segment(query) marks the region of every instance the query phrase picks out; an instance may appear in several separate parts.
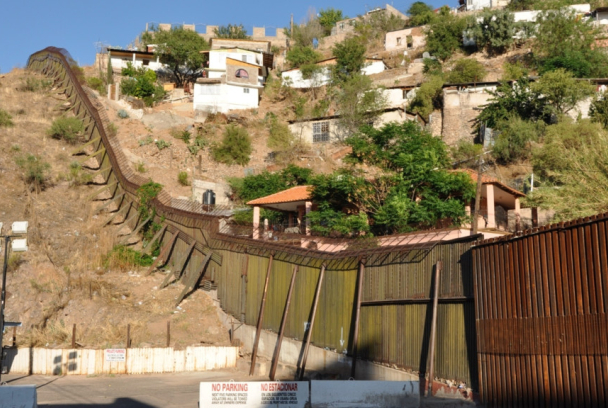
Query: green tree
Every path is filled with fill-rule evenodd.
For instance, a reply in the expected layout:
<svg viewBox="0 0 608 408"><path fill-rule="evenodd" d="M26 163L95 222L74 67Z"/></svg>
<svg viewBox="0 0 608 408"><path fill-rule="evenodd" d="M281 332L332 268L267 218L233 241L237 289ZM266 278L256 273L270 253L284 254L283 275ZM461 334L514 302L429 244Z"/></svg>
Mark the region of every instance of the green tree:
<svg viewBox="0 0 608 408"><path fill-rule="evenodd" d="M376 205L368 206L375 211L371 215L375 221L374 232L379 233L404 232L434 226L439 220L450 219L456 226L465 220L464 203L474 197L474 188L470 177L465 174L448 172L450 164L447 147L442 140L434 137L414 122L408 121L402 123L390 123L378 129L367 126L361 132L346 141L354 149L350 158L358 162L376 166L394 173L389 183L390 187L382 197L377 194L378 186L373 189Z"/></svg>
<svg viewBox="0 0 608 408"><path fill-rule="evenodd" d="M535 30L534 51L541 64L541 72L562 68L570 70L576 77L602 77L608 74L608 55L593 47L598 31L591 20L579 18L574 12L568 9L546 11L537 18L537 29Z"/></svg>
<svg viewBox="0 0 608 408"><path fill-rule="evenodd" d="M303 65L308 64L314 64L321 59L321 55L317 51L312 48L312 46L294 46L287 52L286 56L286 60L292 68L297 68Z"/></svg>
<svg viewBox="0 0 608 408"><path fill-rule="evenodd" d="M427 36L427 43L426 48L432 55L444 61L450 57L454 52L463 46L463 33L467 27L467 22L466 18L453 15L445 5L441 9L437 20L431 24Z"/></svg>
<svg viewBox="0 0 608 408"><path fill-rule="evenodd" d="M234 198L238 201L245 203L252 200L279 192L295 186L306 185L309 183L312 176L312 169L290 165L280 171L271 173L267 171L254 175L249 175L243 178L229 178L228 181L234 193Z"/></svg>
<svg viewBox="0 0 608 408"><path fill-rule="evenodd" d="M209 46L206 40L194 31L184 29L182 25L178 27L174 27L170 30L161 30L155 27L150 31L142 33L141 38L143 45L153 44L157 44L155 52L159 57L161 62L167 65L172 72L177 85L179 88L186 82L193 81L202 73L203 55L200 51L207 50Z"/></svg>
<svg viewBox="0 0 608 408"><path fill-rule="evenodd" d="M335 100L340 117L339 124L346 137L356 132L363 125L375 122L386 107L387 103L383 93L382 89L374 87L370 78L361 74L355 74L342 82L335 95Z"/></svg>
<svg viewBox="0 0 608 408"><path fill-rule="evenodd" d="M242 24L229 24L225 26L220 26L214 29L214 33L216 38L239 39L248 39L250 38L247 34L246 30Z"/></svg>
<svg viewBox="0 0 608 408"><path fill-rule="evenodd" d="M342 10L332 8L331 6L326 9L320 9L318 16L318 20L320 24L323 28L325 36L331 35L331 31L337 22L344 20L348 18L347 16L343 14Z"/></svg>
<svg viewBox="0 0 608 408"><path fill-rule="evenodd" d="M359 74L365 65L365 60L366 46L356 37L350 37L335 45L332 49L333 56L336 58L336 63L333 69L333 75L336 82L342 82Z"/></svg>
<svg viewBox="0 0 608 408"><path fill-rule="evenodd" d="M452 69L448 74L446 79L448 83L459 83L482 82L486 75L486 71L484 66L477 60L470 58L465 58L457 60Z"/></svg>
<svg viewBox="0 0 608 408"><path fill-rule="evenodd" d="M441 76L435 75L437 76L432 76L417 89L415 96L408 107L408 111L419 114L423 117L428 119L429 115L433 112L434 109L441 107L441 103L442 91L444 82Z"/></svg>
<svg viewBox="0 0 608 408"><path fill-rule="evenodd" d="M433 10L433 7L421 1L413 2L406 12L409 17L408 26L416 26L425 25L433 22L436 16Z"/></svg>
<svg viewBox="0 0 608 408"><path fill-rule="evenodd" d="M589 115L593 122L597 122L601 124L605 129L608 129L608 95L605 91L603 93L596 95L590 107L589 111Z"/></svg>
<svg viewBox="0 0 608 408"><path fill-rule="evenodd" d="M285 35L291 39L298 46L302 47L313 46L314 39L321 39L324 35L324 28L317 17L315 10L310 8L306 17L301 23L293 26L293 33L290 28L284 28Z"/></svg>
<svg viewBox="0 0 608 408"><path fill-rule="evenodd" d="M135 67L128 61L127 67L122 69L123 80L121 80L120 87L122 94L134 96L138 98L143 99L147 106L152 106L153 102L160 100L164 97L165 92L162 86L156 84L157 77L155 72L145 67Z"/></svg>
<svg viewBox="0 0 608 408"><path fill-rule="evenodd" d="M547 127L544 137L544 143L533 152L533 162L535 175L542 185L529 195L524 204L555 210L557 221L565 221L608 211L608 132L598 123L592 123L588 120L575 121L565 120L558 124Z"/></svg>
<svg viewBox="0 0 608 408"><path fill-rule="evenodd" d="M497 129L499 133L492 148L492 153L495 158L504 164L530 159L532 148L532 143L537 141L542 137L545 126L544 122L540 121L534 122L526 121L515 115L497 124Z"/></svg>
<svg viewBox="0 0 608 408"><path fill-rule="evenodd" d="M496 10L492 11L485 11L481 17L481 21L476 22L470 32L474 37L478 48L486 50L490 55L496 55L504 53L512 44L516 26L513 13L503 10Z"/></svg>
<svg viewBox="0 0 608 408"><path fill-rule="evenodd" d="M522 79L512 84L505 82L501 83L495 91L487 91L492 97L489 101L483 108L482 112L478 115L477 120L478 124L485 123L488 128L496 129L499 122L507 120L515 115L525 120L529 120L534 121L539 120L550 121L550 113L546 106L547 101L539 96L536 92L531 89L530 81L526 78Z"/></svg>
<svg viewBox="0 0 608 408"><path fill-rule="evenodd" d="M251 140L246 129L232 125L228 125L225 130L221 144L216 144L211 147L211 152L212 156L215 161L231 165L235 164L242 165L246 165L250 160L250 156L252 151Z"/></svg>
<svg viewBox="0 0 608 408"><path fill-rule="evenodd" d="M373 41L384 41L386 33L402 29L406 26L406 21L399 16L389 13L385 10L371 12L365 16L360 18L355 21L354 29L357 36L362 43L366 44Z"/></svg>
<svg viewBox="0 0 608 408"><path fill-rule="evenodd" d="M565 114L572 110L578 103L594 94L594 86L585 82L576 80L571 72L559 68L558 70L546 73L537 81L531 85L531 90L538 95L538 98L543 100L547 105L550 114L561 115Z"/></svg>

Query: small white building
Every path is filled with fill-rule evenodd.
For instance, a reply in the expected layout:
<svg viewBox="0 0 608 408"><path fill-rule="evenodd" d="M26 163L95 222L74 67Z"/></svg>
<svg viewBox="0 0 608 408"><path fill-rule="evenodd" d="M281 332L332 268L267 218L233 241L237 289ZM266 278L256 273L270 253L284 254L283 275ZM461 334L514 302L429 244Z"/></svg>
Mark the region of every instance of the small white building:
<svg viewBox="0 0 608 408"><path fill-rule="evenodd" d="M297 68L285 71L282 72L282 77L286 85L293 88L308 88L324 86L330 82L331 78L331 67L336 64L336 58L330 58L317 63L318 66L322 66L323 68L314 78L304 79L301 70ZM361 73L365 75L370 75L382 72L387 68L382 59L366 58L364 67L362 68Z"/></svg>
<svg viewBox="0 0 608 408"><path fill-rule="evenodd" d="M154 54L154 52L131 50L127 50L112 48L108 48L108 52L110 59L112 68L114 72L120 73L124 67L126 69L129 62L135 67L146 67L149 69L156 71L163 69L166 66L159 61L159 57Z"/></svg>
<svg viewBox="0 0 608 408"><path fill-rule="evenodd" d="M296 139L304 143L312 145L335 142L344 140L348 136L339 123L340 115L334 115L299 121L288 121L290 130ZM405 113L404 109L399 107L385 109L373 126L378 128L390 122L403 122L410 119Z"/></svg>

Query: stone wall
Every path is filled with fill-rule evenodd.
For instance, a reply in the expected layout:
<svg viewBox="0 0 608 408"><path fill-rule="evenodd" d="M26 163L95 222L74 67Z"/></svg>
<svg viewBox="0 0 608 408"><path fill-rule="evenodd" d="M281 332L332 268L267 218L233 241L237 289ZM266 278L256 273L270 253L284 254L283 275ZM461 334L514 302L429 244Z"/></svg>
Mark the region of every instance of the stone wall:
<svg viewBox="0 0 608 408"><path fill-rule="evenodd" d="M492 96L482 88L462 90L447 88L443 90L443 114L442 133L444 141L450 146L454 146L461 140L467 140L472 142L475 138L474 132L475 120L480 112L480 107L488 103Z"/></svg>

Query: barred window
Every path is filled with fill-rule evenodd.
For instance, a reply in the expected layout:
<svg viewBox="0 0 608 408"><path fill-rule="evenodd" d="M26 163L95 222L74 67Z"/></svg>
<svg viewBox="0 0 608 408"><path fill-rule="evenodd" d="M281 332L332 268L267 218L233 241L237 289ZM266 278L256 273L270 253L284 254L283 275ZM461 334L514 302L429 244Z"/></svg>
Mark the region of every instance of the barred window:
<svg viewBox="0 0 608 408"><path fill-rule="evenodd" d="M313 123L313 143L328 142L330 138L329 131L329 122L320 122L318 123Z"/></svg>
<svg viewBox="0 0 608 408"><path fill-rule="evenodd" d="M243 88L243 93L245 93L249 94L250 92L249 88Z"/></svg>

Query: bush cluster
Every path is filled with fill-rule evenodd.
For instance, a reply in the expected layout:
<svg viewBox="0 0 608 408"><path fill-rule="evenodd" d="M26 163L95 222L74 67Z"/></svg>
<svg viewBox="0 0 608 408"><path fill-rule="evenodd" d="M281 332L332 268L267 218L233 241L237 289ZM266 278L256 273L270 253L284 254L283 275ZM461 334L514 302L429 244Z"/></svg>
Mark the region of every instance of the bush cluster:
<svg viewBox="0 0 608 408"><path fill-rule="evenodd" d="M84 126L82 122L78 119L74 117L69 117L63 116L54 120L51 126L47 131L48 135L56 139L62 139L66 141L71 144L75 144L78 140L84 130Z"/></svg>

